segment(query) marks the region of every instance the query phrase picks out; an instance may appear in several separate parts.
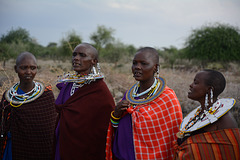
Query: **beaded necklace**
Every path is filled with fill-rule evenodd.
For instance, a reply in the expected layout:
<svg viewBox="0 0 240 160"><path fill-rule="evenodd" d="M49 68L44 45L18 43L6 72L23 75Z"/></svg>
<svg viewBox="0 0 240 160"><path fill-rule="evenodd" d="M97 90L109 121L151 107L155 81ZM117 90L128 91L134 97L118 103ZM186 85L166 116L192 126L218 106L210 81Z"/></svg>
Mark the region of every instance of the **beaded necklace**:
<svg viewBox="0 0 240 160"><path fill-rule="evenodd" d="M209 109L205 110L205 108L202 112L202 107L200 106L195 109L186 116L183 120L180 126L180 130L177 134L178 139L179 138L182 138L186 136L189 136L191 132L195 131L204 127L208 125L209 124L216 122L219 118L225 114L232 108L236 101L232 98L224 98L216 101Z"/></svg>
<svg viewBox="0 0 240 160"><path fill-rule="evenodd" d="M74 82L71 89L70 93L71 97L75 92L75 89L80 88L85 85L83 84L85 83L76 83Z"/></svg>
<svg viewBox="0 0 240 160"><path fill-rule="evenodd" d="M131 87L129 89L126 93L126 98L131 104L135 105L145 104L150 102L157 98L164 90L166 85L165 81L162 77L158 77L157 79L156 77L156 84L152 85L150 91L147 91L149 92L143 94L141 93L142 95L147 94L147 97L143 99L135 99L138 98L140 94L139 93L137 98L136 93L136 92L138 89L139 88L138 83L136 83Z"/></svg>
<svg viewBox="0 0 240 160"><path fill-rule="evenodd" d="M89 84L93 81L104 78L104 75L101 73L99 63L98 66L98 70L97 72L95 67L92 68L92 72L88 74L68 73L70 72L66 73L65 72L62 76L58 76L58 78L57 82L61 83L64 82L64 83L69 82L73 82L73 84L70 92L70 96L71 96L75 93L75 89L83 87L85 84Z"/></svg>
<svg viewBox="0 0 240 160"><path fill-rule="evenodd" d="M97 72L94 66L93 68L93 71L91 73L87 74L69 73L71 72L66 73L62 74L64 75L58 76L58 78L57 82L73 82L81 84L90 84L91 82L97 80L95 79L100 79L104 78L104 76L101 72L99 68Z"/></svg>
<svg viewBox="0 0 240 160"><path fill-rule="evenodd" d="M150 92L150 90L152 94L153 92L156 88L158 82L156 78L154 78L154 82L151 87L150 87L144 91L140 93L137 93L140 87L140 83L138 81L137 83L139 84L135 85L135 86L133 90L132 96L135 97L139 97L145 94Z"/></svg>
<svg viewBox="0 0 240 160"><path fill-rule="evenodd" d="M18 94L17 91L19 87L19 82L15 84L6 92L5 96L8 101L9 101L11 106L16 107L20 107L22 104L30 102L34 100L40 96L44 91L44 87L42 83L33 81L34 85L33 89L26 93L22 94ZM14 105L14 104L18 104L19 105Z"/></svg>

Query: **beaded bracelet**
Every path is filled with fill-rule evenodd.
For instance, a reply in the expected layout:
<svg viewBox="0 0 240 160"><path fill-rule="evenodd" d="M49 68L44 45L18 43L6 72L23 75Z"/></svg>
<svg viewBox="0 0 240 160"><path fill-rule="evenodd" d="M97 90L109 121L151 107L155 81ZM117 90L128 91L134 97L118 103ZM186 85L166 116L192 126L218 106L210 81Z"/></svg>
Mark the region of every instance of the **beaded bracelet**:
<svg viewBox="0 0 240 160"><path fill-rule="evenodd" d="M117 128L119 123L119 121L115 122L117 121L114 121L111 117L110 119L112 126L112 127Z"/></svg>
<svg viewBox="0 0 240 160"><path fill-rule="evenodd" d="M118 125L116 125L112 124L112 127L117 128L118 128Z"/></svg>
<svg viewBox="0 0 240 160"><path fill-rule="evenodd" d="M121 117L117 118L118 117L113 116L114 111L112 111L111 114L111 118L114 120L119 121Z"/></svg>
<svg viewBox="0 0 240 160"><path fill-rule="evenodd" d="M117 125L119 124L119 121L114 121L111 117L110 119L111 123Z"/></svg>

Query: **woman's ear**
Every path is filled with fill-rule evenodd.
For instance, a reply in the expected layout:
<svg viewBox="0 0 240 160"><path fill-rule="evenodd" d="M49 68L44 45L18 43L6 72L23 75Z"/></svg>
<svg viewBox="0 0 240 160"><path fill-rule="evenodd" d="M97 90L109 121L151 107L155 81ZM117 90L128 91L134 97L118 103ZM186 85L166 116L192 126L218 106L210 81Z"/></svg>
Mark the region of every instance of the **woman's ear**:
<svg viewBox="0 0 240 160"><path fill-rule="evenodd" d="M15 64L14 69L17 74L17 66Z"/></svg>
<svg viewBox="0 0 240 160"><path fill-rule="evenodd" d="M97 59L93 59L92 62L93 65L95 65L99 62L98 61Z"/></svg>
<svg viewBox="0 0 240 160"><path fill-rule="evenodd" d="M157 73L158 72L159 64L155 64L154 67L154 73Z"/></svg>

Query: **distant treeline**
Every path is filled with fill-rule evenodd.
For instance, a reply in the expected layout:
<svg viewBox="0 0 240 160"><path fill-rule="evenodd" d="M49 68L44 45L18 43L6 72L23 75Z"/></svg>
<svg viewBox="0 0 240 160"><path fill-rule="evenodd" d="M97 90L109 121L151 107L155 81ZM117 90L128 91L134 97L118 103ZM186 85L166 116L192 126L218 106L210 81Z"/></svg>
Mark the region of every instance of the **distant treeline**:
<svg viewBox="0 0 240 160"><path fill-rule="evenodd" d="M168 47L156 48L159 52L159 54L164 61L169 67L173 68L175 64L182 60L192 61L195 65L197 64L203 67L210 63L219 63L226 66L226 62L235 62L240 64L240 32L238 27L231 26L227 24L214 23L212 24L204 25L197 29L192 30L192 32L185 41L183 48L178 49L173 46ZM83 41L81 35L77 35L75 31L69 32L67 36L61 39L59 45L55 42L50 42L46 47L37 43L36 39L32 38L26 29L20 27L16 29L12 29L5 34L1 35L0 42L0 59L3 63L9 59L14 58L20 53L24 51L29 51L39 58L46 58L56 60L64 60L69 59L75 46ZM90 36L91 44L96 47L99 52L100 60L117 64L120 61L129 60L139 48L137 48L133 45L125 44L116 39L113 35L114 35L115 30L102 25L100 25Z"/></svg>

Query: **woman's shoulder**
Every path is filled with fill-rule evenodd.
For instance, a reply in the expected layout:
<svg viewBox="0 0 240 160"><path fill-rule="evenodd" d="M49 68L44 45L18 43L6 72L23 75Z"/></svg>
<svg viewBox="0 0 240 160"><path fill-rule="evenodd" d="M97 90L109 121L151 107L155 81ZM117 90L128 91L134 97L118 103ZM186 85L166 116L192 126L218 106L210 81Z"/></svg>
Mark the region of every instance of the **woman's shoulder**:
<svg viewBox="0 0 240 160"><path fill-rule="evenodd" d="M225 115L218 119L218 121L214 124L213 122L213 126L216 126L213 128L216 128L216 130L228 129L233 128L238 128L237 122L236 121L231 112L230 111L225 114Z"/></svg>
<svg viewBox="0 0 240 160"><path fill-rule="evenodd" d="M165 98L163 99L170 99L168 100L173 99L177 99L177 97L173 89L172 89L167 86L165 86L164 90L159 97L161 99Z"/></svg>
<svg viewBox="0 0 240 160"><path fill-rule="evenodd" d="M218 99L222 102L219 108L220 108L216 114L215 114L218 118L219 119L215 122L205 127L204 128L205 131L210 131L226 129L234 128L238 128L238 126L237 122L234 117L230 111L230 109L234 106L235 102L236 101L232 98L226 98L222 99Z"/></svg>

